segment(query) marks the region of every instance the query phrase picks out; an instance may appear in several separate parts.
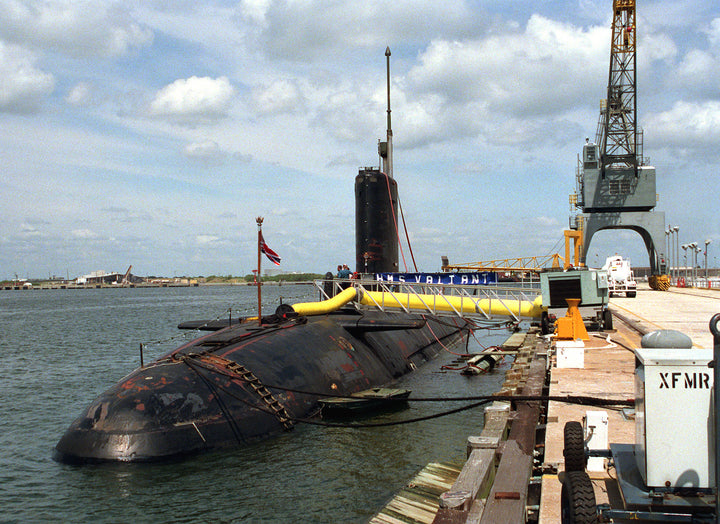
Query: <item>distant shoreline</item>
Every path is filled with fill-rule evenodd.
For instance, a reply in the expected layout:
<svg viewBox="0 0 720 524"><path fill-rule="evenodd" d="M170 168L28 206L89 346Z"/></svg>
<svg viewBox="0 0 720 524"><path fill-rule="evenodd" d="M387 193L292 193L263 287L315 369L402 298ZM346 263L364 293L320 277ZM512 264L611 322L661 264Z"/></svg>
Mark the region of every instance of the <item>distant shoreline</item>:
<svg viewBox="0 0 720 524"><path fill-rule="evenodd" d="M99 289L143 288L167 288L190 287L221 286L246 286L255 287L257 283L251 282L205 282L183 283L143 283L123 285L103 284L91 284L87 285L69 284L42 284L29 286L19 285L4 285L0 286L0 290L26 291L39 290L47 290L70 289L78 290ZM313 281L263 281L262 286L312 285Z"/></svg>

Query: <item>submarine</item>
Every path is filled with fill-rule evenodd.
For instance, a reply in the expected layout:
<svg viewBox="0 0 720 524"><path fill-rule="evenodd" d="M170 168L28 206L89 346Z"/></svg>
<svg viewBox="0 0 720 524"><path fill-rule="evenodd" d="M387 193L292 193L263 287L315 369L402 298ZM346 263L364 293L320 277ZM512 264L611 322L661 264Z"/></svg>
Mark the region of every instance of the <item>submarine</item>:
<svg viewBox="0 0 720 524"><path fill-rule="evenodd" d="M229 321L184 321L177 327L210 331L130 373L95 399L71 424L53 450L53 460L73 464L108 462L150 462L168 460L219 449L245 446L293 429L297 423L319 414L319 399L329 396L347 396L366 389L387 385L433 358L445 348L465 338L473 327L463 318L383 311L362 305L362 291L347 280L341 293L327 293L328 300L293 305L281 304L273 315ZM355 179L356 271L364 275L398 271L397 184L392 175L392 136L388 95L388 141L380 143L378 152L385 168L362 168ZM334 290L337 283L330 282L327 291Z"/></svg>
<svg viewBox="0 0 720 524"><path fill-rule="evenodd" d="M53 459L72 464L115 461L130 462L160 461L218 449L247 445L292 429L297 420L315 416L320 408L318 400L326 395L345 395L390 383L436 356L446 346L460 340L467 327L454 320L412 314L384 313L378 310L362 310L351 305L320 315L299 315L286 305L260 325L257 321L241 321L201 336L151 363L136 370L103 393L73 422L55 447Z"/></svg>
<svg viewBox="0 0 720 524"><path fill-rule="evenodd" d="M363 305L373 302L362 298L363 291L349 281L330 283L348 287L324 301L279 305L273 315L229 320L181 322L180 329L199 329L206 333L130 373L95 399L71 424L52 451L55 461L73 464L105 462L147 462L167 460L218 449L247 445L293 429L297 421L318 415L320 408L319 399L329 396L347 396L360 391L389 384L437 356L440 351L463 340L473 327L463 318L385 311ZM364 168L356 178L356 246L365 269L379 271L397 268L397 251L386 247L398 242L389 203L395 193L381 189L397 185L382 172Z"/></svg>

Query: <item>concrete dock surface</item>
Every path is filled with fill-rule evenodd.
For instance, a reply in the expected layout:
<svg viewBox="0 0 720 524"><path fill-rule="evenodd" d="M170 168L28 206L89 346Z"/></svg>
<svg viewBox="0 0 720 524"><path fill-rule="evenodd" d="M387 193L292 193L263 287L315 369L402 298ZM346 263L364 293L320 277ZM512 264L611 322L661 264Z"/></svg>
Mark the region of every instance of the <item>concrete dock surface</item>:
<svg viewBox="0 0 720 524"><path fill-rule="evenodd" d="M692 288L671 288L667 291L653 291L647 285L639 284L636 298L614 297L610 299L610 307L616 317L622 320L628 320L646 331L653 331L659 329L672 329L680 331L691 337L695 346L702 348L712 348L714 343L709 328L709 321L712 316L720 311L720 289Z"/></svg>
<svg viewBox="0 0 720 524"><path fill-rule="evenodd" d="M662 329L675 329L690 336L695 347L713 348L713 338L709 330L709 321L713 315L720 312L720 291L711 289L673 288L666 292L650 290L647 286L639 285L637 296L633 298L616 297L610 298L610 308L613 313L614 332L593 334L583 350L584 364L582 368L551 368L549 395L577 395L619 399L634 399L634 356L632 349L640 347L641 334ZM594 408L551 401L548 406L544 462L551 472L554 465L558 473L543 474L539 524L561 523L561 483L564 467L563 449L564 443L563 431L566 422L573 420L581 422L587 411L606 411L608 416L608 442L613 443L635 443L635 421L624 417L621 409ZM588 471L593 483L597 504L609 503L614 507L623 507L612 470Z"/></svg>

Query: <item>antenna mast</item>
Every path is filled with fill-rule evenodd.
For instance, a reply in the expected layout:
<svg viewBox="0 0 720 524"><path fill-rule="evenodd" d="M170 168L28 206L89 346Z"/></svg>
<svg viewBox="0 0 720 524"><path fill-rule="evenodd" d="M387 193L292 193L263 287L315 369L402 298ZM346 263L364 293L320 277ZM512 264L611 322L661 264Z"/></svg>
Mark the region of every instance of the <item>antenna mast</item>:
<svg viewBox="0 0 720 524"><path fill-rule="evenodd" d="M390 91L390 60L391 52L388 45L385 52L387 74L387 151L385 159L385 172L389 178L393 178L393 154L392 139L391 116Z"/></svg>

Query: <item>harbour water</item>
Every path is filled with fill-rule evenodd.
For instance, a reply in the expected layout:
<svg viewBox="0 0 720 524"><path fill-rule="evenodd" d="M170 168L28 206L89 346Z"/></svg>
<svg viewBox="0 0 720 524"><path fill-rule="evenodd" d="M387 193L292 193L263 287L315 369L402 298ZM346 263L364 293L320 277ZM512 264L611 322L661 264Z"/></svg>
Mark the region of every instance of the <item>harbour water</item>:
<svg viewBox="0 0 720 524"><path fill-rule="evenodd" d="M157 464L109 464L78 467L60 464L51 459L53 447L74 418L100 393L139 365L139 346L143 342L146 363L179 345L183 336L197 336L175 329L180 321L255 314L257 289L240 285L178 288L0 291L0 371L0 522L261 522L366 523L411 476L430 461L463 462L466 435L478 434L482 426L482 408L418 423L370 429L331 428L301 425L281 436L250 447L202 455L177 462ZM449 351L398 382L419 397L442 397L490 394L500 388L508 363L491 375L469 377L439 369L456 358ZM264 312L271 313L281 300L289 304L317 298L313 286L285 285L263 287ZM369 421L409 419L458 407L463 403L412 403L408 410L379 416ZM469 341L469 351L504 342L509 334L506 330L480 331ZM464 353L465 345L450 349Z"/></svg>

